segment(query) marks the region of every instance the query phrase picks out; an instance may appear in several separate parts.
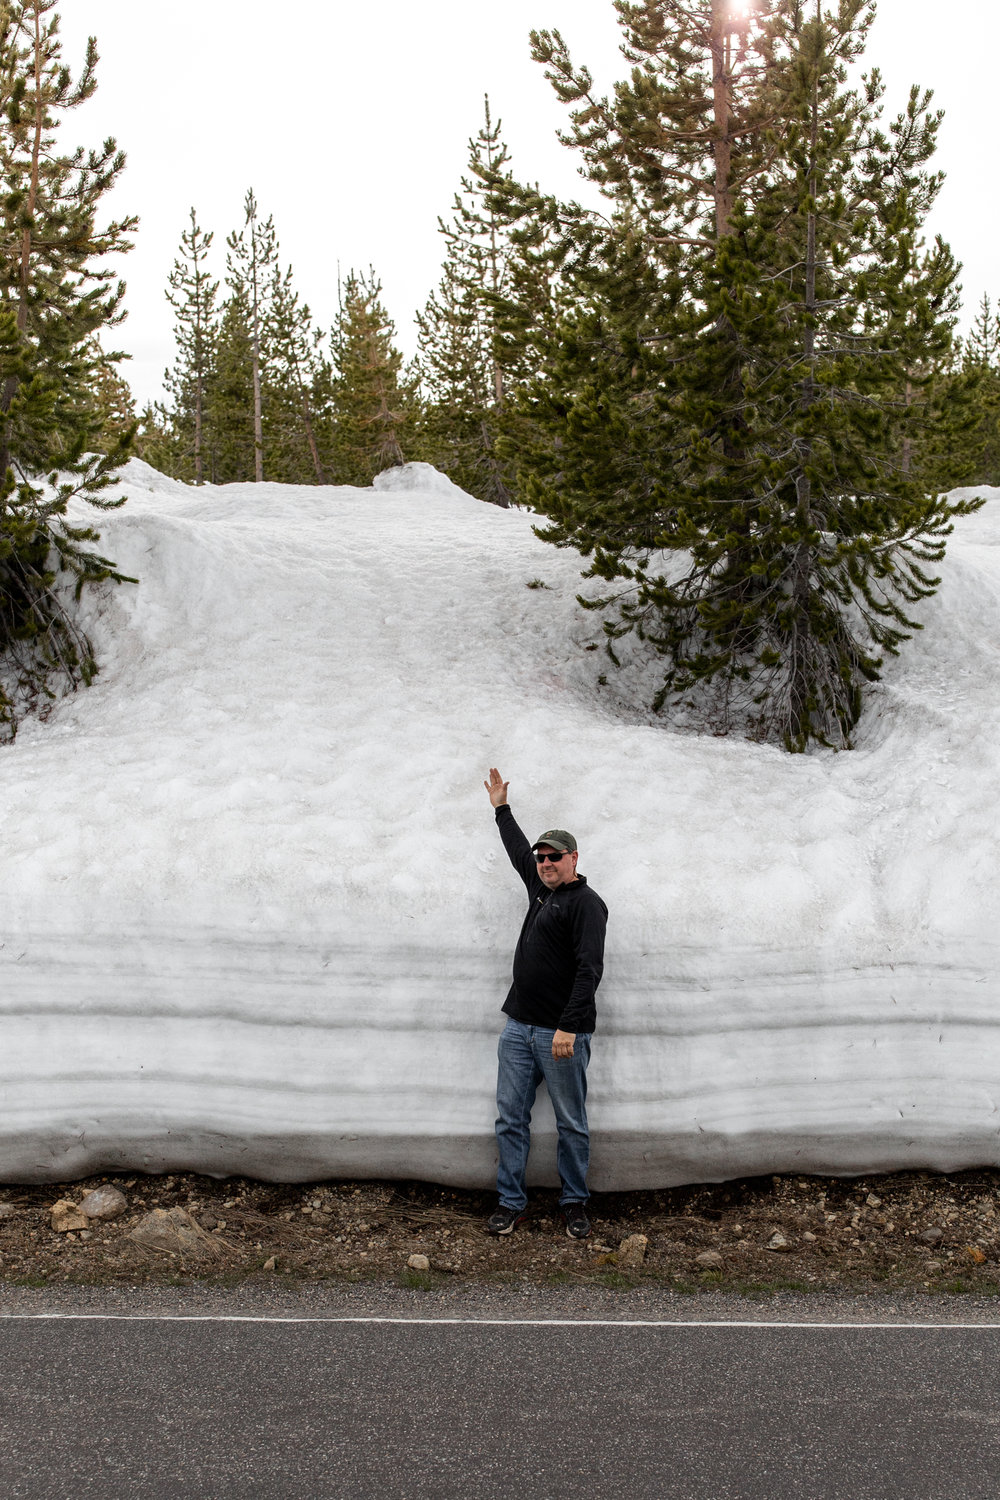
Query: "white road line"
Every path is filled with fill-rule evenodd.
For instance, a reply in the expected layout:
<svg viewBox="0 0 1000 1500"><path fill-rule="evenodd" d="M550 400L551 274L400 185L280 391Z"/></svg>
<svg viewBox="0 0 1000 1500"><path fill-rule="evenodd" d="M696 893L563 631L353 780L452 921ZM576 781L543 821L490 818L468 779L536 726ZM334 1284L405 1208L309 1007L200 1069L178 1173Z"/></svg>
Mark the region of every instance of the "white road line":
<svg viewBox="0 0 1000 1500"><path fill-rule="evenodd" d="M94 1321L275 1324L280 1325L353 1325L588 1328L699 1328L784 1329L837 1331L846 1330L1000 1331L1000 1323L870 1322L841 1322L762 1320L656 1320L490 1318L429 1318L394 1316L312 1316L76 1313L49 1312L45 1313L0 1313L0 1323L20 1321Z"/></svg>

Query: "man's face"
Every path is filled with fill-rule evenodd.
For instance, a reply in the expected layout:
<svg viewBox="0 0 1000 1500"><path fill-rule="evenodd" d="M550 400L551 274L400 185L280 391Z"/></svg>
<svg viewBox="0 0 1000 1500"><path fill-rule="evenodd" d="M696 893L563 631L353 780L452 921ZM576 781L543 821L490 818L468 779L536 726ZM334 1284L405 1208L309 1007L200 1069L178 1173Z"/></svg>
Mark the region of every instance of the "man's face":
<svg viewBox="0 0 1000 1500"><path fill-rule="evenodd" d="M535 851L536 858L543 855L550 856L537 864L539 878L550 889L554 889L565 883L571 883L576 877L577 852L566 853L553 849L548 845L542 844Z"/></svg>

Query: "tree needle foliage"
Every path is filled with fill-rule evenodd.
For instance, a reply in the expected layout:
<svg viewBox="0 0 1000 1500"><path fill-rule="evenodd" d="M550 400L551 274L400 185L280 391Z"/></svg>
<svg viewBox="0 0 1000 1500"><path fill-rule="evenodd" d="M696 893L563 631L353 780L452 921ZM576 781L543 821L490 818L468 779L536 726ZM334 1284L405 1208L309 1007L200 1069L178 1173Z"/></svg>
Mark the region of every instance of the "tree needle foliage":
<svg viewBox="0 0 1000 1500"><path fill-rule="evenodd" d="M121 321L124 286L107 266L106 257L130 249L134 218L97 225L98 206L124 167L124 156L110 138L97 150L61 149L57 133L62 117L86 101L96 88L97 47L91 38L77 81L62 60L54 0L25 0L0 6L0 734L10 740L24 711L43 706L64 691L91 680L97 668L90 642L74 620L72 603L86 585L124 577L95 547L100 535L88 522L70 517L70 502L78 497L101 509L122 504L103 494L127 456L135 428L115 415L120 393L113 366L123 356L103 350L96 335ZM60 584L60 573L74 581L72 592Z"/></svg>

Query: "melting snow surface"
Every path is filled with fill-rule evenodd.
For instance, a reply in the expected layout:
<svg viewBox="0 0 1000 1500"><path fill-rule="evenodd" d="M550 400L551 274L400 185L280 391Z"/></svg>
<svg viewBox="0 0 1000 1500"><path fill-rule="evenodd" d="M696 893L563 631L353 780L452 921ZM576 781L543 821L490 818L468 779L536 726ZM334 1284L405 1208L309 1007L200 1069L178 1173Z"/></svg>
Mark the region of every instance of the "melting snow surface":
<svg viewBox="0 0 1000 1500"><path fill-rule="evenodd" d="M495 1044L524 893L501 850L482 781L491 764L511 779L510 803L530 838L551 825L577 833L583 870L611 908L607 961L590 1077L594 1188L636 1188L770 1171L858 1172L916 1165L949 1168L1000 1162L997 825L1000 802L1000 492L955 534L926 626L871 695L855 752L791 757L779 750L671 730L646 713L656 664L615 671L600 650L600 617L578 607L580 560L535 538L530 516L477 503L423 464L381 476L372 490L264 485L188 488L135 461L125 473L126 508L99 519L103 550L142 585L112 588L86 605L103 673L0 752L0 1007L3 1024L0 1178L56 1181L100 1169L194 1169L290 1180L339 1175L411 1176L482 1187L492 1183ZM554 1181L553 1121L543 1095L536 1111L535 1182Z"/></svg>

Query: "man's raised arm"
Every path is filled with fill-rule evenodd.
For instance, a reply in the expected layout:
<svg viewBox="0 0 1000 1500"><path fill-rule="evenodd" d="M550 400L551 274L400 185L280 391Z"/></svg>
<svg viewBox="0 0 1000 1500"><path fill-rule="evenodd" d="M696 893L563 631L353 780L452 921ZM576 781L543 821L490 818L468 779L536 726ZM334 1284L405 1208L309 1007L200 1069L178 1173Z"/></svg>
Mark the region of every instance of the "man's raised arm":
<svg viewBox="0 0 1000 1500"><path fill-rule="evenodd" d="M504 781L498 769L490 768L489 781L483 782L494 808L499 832L510 861L530 892L537 880L534 856L529 843L516 821L507 803L507 793L509 782Z"/></svg>

